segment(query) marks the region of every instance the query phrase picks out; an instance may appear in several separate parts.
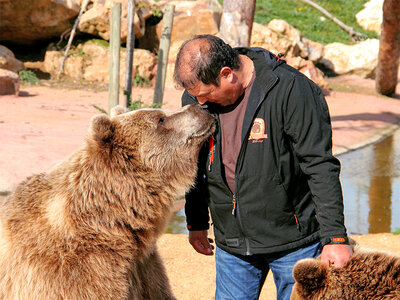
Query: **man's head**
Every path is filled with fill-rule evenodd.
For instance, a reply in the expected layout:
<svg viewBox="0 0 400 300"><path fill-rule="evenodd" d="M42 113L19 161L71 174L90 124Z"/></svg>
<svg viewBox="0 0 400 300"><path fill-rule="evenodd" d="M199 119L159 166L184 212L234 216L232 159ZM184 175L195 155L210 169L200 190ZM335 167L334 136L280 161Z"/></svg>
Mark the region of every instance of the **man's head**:
<svg viewBox="0 0 400 300"><path fill-rule="evenodd" d="M186 89L188 92L197 97L200 104L207 102L214 102L223 105L233 104L243 91L242 87L235 72L241 68L241 63L238 52L219 38L211 35L199 35L190 40L186 41L181 47L177 57L175 65L174 78L177 84Z"/></svg>

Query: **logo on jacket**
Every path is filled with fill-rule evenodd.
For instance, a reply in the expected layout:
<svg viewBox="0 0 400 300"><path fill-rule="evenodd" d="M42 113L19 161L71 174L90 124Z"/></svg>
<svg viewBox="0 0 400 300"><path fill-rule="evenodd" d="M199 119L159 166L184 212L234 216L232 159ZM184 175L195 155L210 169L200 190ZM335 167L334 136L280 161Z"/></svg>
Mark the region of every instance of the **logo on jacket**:
<svg viewBox="0 0 400 300"><path fill-rule="evenodd" d="M265 124L264 120L260 118L256 118L253 123L250 134L249 139L249 140L253 140L253 143L258 142L264 142L259 140L264 139L268 138L268 136L265 132Z"/></svg>

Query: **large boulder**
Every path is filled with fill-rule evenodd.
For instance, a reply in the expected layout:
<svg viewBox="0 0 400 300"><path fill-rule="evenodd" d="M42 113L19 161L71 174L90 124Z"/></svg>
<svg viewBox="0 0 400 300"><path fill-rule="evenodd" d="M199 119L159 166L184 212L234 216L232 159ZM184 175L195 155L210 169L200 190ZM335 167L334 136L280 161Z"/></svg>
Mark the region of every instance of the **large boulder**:
<svg viewBox="0 0 400 300"><path fill-rule="evenodd" d="M63 74L69 77L79 79L90 81L109 82L109 48L106 44L93 40L80 45L71 51L64 63ZM132 78L141 78L149 82L155 77L156 67L157 62L154 54L147 50L141 49L134 49L133 71ZM48 51L46 51L44 62L44 69L53 76L57 75L65 52L57 50L50 46ZM121 48L120 57L120 83L124 82L125 74L126 52L126 48Z"/></svg>
<svg viewBox="0 0 400 300"><path fill-rule="evenodd" d="M6 0L0 2L0 41L5 41L23 45L29 45L41 40L45 40L54 37L59 36L64 32L72 27L76 16L78 15L80 8L80 0L32 0L28 1L24 0Z"/></svg>
<svg viewBox="0 0 400 300"><path fill-rule="evenodd" d="M127 36L127 25L128 1L126 0L115 1L111 0L107 0L103 1L97 0L84 12L79 21L78 27L79 31L100 37L105 40L110 41L110 18L113 2L121 2L121 41L122 43L126 42ZM152 16L156 8L153 3L148 0L136 1L135 10L134 23L135 38L139 38L143 37L145 30L146 20Z"/></svg>
<svg viewBox="0 0 400 300"><path fill-rule="evenodd" d="M374 31L380 35L381 30L381 26L383 14L383 10L382 9L384 0L371 0L365 4L364 9L357 13L355 17L359 25L363 27L366 30Z"/></svg>
<svg viewBox="0 0 400 300"><path fill-rule="evenodd" d="M3 69L0 68L0 95L13 95L18 96L19 94L19 78L18 74L9 70Z"/></svg>
<svg viewBox="0 0 400 300"><path fill-rule="evenodd" d="M168 60L166 79L165 86L174 87L173 75L174 65L178 51L183 42L199 34L210 34L217 35L219 31L218 28L222 13L222 9L217 0L200 0L196 1L171 1L167 4L175 5L175 9ZM157 35L161 37L162 21L157 27Z"/></svg>
<svg viewBox="0 0 400 300"><path fill-rule="evenodd" d="M0 69L4 69L9 70L16 73L23 69L23 64L20 60L16 59L12 51L7 48L4 46L0 45Z"/></svg>
<svg viewBox="0 0 400 300"><path fill-rule="evenodd" d="M325 45L325 53L323 58L320 62L324 67L340 75L348 74L357 75L366 78L374 78L378 61L379 45L379 40L375 39L369 39L352 45L347 45L335 42L331 44Z"/></svg>
<svg viewBox="0 0 400 300"><path fill-rule="evenodd" d="M253 23L251 46L264 48L275 54L284 53L287 58L296 57L300 56L305 59L311 60L313 63L317 63L322 57L324 49L323 45L309 40L301 36L300 31L295 28L283 20L273 19L266 25L262 25L257 23Z"/></svg>
<svg viewBox="0 0 400 300"><path fill-rule="evenodd" d="M175 6L175 10L171 36L171 39L169 55L169 60L174 61L181 44L185 41L199 34L212 34L214 35L218 33L218 26L222 12L222 9L216 0L200 0L196 1L172 1L168 3ZM161 36L162 22L157 27L157 33L159 37Z"/></svg>

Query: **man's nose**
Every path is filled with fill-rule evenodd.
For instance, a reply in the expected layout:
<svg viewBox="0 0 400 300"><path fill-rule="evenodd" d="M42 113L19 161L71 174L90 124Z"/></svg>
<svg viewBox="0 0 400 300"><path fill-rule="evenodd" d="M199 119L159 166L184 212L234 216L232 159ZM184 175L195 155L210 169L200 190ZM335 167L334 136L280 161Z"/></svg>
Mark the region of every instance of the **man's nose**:
<svg viewBox="0 0 400 300"><path fill-rule="evenodd" d="M205 97L197 97L197 100L200 105L202 105L206 103L207 102L207 98Z"/></svg>

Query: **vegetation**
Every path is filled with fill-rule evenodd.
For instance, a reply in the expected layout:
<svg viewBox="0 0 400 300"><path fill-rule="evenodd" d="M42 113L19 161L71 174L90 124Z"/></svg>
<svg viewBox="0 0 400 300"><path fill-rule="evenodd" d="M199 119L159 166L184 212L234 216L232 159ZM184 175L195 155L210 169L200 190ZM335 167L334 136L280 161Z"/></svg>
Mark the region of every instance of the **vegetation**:
<svg viewBox="0 0 400 300"><path fill-rule="evenodd" d="M133 83L136 88L138 86L143 87L147 87L151 86L151 83L149 78L141 76L138 71L137 71L134 78Z"/></svg>
<svg viewBox="0 0 400 300"><path fill-rule="evenodd" d="M35 83L39 83L40 81L40 80L33 71L29 70L21 70L19 73L19 77L21 82Z"/></svg>
<svg viewBox="0 0 400 300"><path fill-rule="evenodd" d="M392 233L396 235L400 234L400 228L399 228Z"/></svg>
<svg viewBox="0 0 400 300"><path fill-rule="evenodd" d="M300 0L257 0L254 21L261 24L267 24L273 19L283 19L296 28L301 31L302 35L307 38L314 41L325 44L335 42L348 43L349 45L352 41L348 33L317 10ZM355 30L368 36L368 38L378 38L377 34L373 32L364 30L357 22L355 16L358 12L364 8L364 4L369 0L313 0L319 5L324 8L341 21Z"/></svg>

